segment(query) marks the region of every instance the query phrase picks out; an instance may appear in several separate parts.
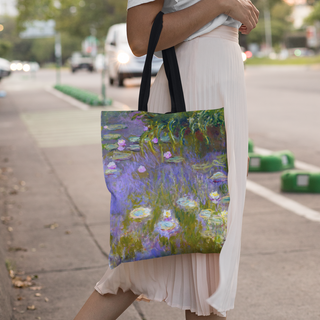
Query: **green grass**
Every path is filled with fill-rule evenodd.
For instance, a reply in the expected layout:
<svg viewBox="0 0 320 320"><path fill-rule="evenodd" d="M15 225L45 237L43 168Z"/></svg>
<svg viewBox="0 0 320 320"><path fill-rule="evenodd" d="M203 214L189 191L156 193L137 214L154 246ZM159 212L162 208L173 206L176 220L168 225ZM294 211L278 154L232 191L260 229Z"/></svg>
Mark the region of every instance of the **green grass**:
<svg viewBox="0 0 320 320"><path fill-rule="evenodd" d="M284 60L276 59L272 59L265 57L261 58L253 57L246 60L245 63L247 65L305 65L316 64L320 64L320 55L316 56L308 57L290 57Z"/></svg>
<svg viewBox="0 0 320 320"><path fill-rule="evenodd" d="M54 88L80 101L90 105L93 106L99 106L110 105L112 104L112 100L107 98L107 102L105 102L96 94L74 87L66 85L55 85Z"/></svg>

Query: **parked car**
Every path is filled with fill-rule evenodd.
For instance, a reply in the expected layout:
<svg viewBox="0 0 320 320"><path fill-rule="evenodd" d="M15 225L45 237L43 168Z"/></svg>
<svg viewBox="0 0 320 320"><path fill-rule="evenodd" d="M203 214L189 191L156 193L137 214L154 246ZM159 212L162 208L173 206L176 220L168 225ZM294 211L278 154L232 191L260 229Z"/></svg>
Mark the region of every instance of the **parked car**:
<svg viewBox="0 0 320 320"><path fill-rule="evenodd" d="M71 70L73 73L80 69L86 69L91 72L94 70L94 61L93 57L86 55L85 55L80 52L74 52L71 57L70 60L70 64Z"/></svg>
<svg viewBox="0 0 320 320"><path fill-rule="evenodd" d="M40 65L36 62L21 61L15 60L11 62L10 67L11 71L18 71L31 72L35 72L39 70L40 69Z"/></svg>
<svg viewBox="0 0 320 320"><path fill-rule="evenodd" d="M106 58L108 71L109 83L112 86L116 80L118 85L123 87L125 78L141 77L146 57L146 55L140 57L136 57L132 52L130 48L127 40L126 27L126 23L122 23L120 24L116 24L110 27L106 39L105 44ZM162 64L162 59L157 57L154 54L152 62L152 76L155 76L158 72Z"/></svg>
<svg viewBox="0 0 320 320"><path fill-rule="evenodd" d="M1 58L0 59L0 82L1 80L1 79L10 75L11 74L10 63L8 60Z"/></svg>

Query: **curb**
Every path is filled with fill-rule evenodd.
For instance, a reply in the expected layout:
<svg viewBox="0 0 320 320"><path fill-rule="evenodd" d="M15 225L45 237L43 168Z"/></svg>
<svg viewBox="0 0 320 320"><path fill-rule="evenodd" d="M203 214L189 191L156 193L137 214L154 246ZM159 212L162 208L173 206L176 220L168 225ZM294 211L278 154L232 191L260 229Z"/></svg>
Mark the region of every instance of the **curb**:
<svg viewBox="0 0 320 320"><path fill-rule="evenodd" d="M60 99L84 111L89 110L96 108L103 108L107 110L123 110L121 111L128 110L133 110L126 105L120 102L116 101L113 100L112 106L103 106L91 107L88 105L70 96L63 93L62 92L51 87L46 87L45 90L46 92L50 93Z"/></svg>
<svg viewBox="0 0 320 320"><path fill-rule="evenodd" d="M3 248L3 244L0 247L0 284L1 282L0 289L0 319L3 320L11 320L13 316L12 310L11 297L11 285L6 266L5 261L5 256ZM4 228L3 226L0 227L1 231L1 234L3 234ZM4 239L1 235L1 237L0 241L4 244Z"/></svg>

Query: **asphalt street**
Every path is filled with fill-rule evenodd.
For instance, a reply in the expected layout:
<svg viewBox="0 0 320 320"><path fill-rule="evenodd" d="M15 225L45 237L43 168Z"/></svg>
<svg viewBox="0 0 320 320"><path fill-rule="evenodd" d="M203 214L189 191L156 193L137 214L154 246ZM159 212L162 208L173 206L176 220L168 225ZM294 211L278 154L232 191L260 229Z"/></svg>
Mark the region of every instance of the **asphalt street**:
<svg viewBox="0 0 320 320"><path fill-rule="evenodd" d="M42 70L36 75L17 73L0 83L0 90L7 91L7 96L0 99L0 184L2 199L0 203L2 248L4 257L22 277L35 274L32 287L42 287L32 291L29 286L22 288L9 287L15 319L72 319L91 293L95 284L103 275L107 265L107 254L109 250L109 215L110 196L106 188L102 171L100 137L100 113L104 108L92 108L86 111L79 109L46 90L56 82L54 70ZM233 320L247 319L252 320L282 319L299 320L307 318L320 319L320 256L319 252L320 234L320 223L299 215L292 208L295 203L320 215L320 195L285 193L280 191L280 173L250 173L247 180L254 183L247 191L242 234L242 246L237 295L235 309L228 313L228 319ZM252 67L248 66L245 70L248 106L249 134L256 148L274 151L291 150L296 159L307 166L320 168L320 68L315 66L284 66ZM179 309L169 307L164 302L134 302L120 318L130 320L184 319L184 312ZM61 75L62 83L100 93L101 74L82 71L74 74L64 70ZM107 95L133 109L137 108L140 79L127 79L124 88L107 86ZM287 199L291 200L291 209L276 201L274 195L281 195L284 203ZM256 186L260 186L269 192L258 192ZM35 310L26 308L35 305Z"/></svg>

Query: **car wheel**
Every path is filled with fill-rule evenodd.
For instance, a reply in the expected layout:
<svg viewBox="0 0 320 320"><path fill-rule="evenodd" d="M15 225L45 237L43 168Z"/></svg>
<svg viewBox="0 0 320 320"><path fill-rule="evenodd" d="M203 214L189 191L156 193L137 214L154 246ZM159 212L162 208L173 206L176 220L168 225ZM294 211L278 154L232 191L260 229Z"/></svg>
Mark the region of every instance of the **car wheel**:
<svg viewBox="0 0 320 320"><path fill-rule="evenodd" d="M118 85L119 87L123 87L124 85L124 78L122 74L118 74Z"/></svg>
<svg viewBox="0 0 320 320"><path fill-rule="evenodd" d="M77 68L73 68L71 69L72 73L75 73L76 69Z"/></svg>

